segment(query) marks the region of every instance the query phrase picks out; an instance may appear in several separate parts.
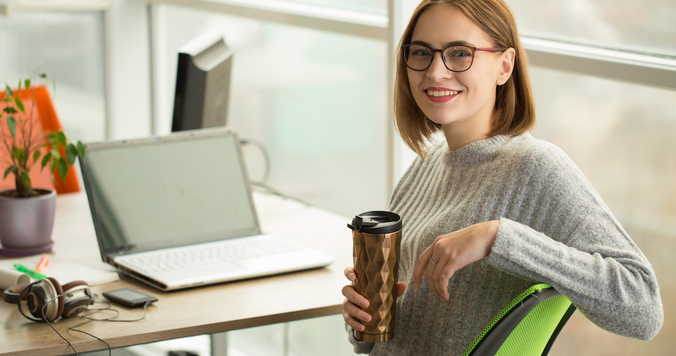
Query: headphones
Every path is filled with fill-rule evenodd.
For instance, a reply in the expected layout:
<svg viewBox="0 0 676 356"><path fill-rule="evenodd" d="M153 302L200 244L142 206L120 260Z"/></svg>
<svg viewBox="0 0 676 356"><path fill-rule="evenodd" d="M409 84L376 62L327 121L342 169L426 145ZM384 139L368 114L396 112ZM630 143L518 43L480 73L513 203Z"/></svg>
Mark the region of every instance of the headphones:
<svg viewBox="0 0 676 356"><path fill-rule="evenodd" d="M81 280L73 281L62 286L54 277L50 277L28 284L15 285L4 291L3 300L8 303L17 304L22 315L29 320L36 322L41 322L54 321L60 318L66 318L74 316L82 312L95 301L95 296L86 282ZM22 301L25 300L32 317L25 314L22 308Z"/></svg>

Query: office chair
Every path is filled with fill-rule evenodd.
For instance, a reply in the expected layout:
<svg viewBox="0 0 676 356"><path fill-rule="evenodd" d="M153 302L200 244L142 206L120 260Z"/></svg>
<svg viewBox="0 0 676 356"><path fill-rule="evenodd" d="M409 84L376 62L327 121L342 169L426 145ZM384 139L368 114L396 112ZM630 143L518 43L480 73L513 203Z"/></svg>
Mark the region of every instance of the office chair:
<svg viewBox="0 0 676 356"><path fill-rule="evenodd" d="M38 85L33 87L34 93L35 109L31 118L27 117L31 112L31 93L29 89L21 89L21 98L25 108L25 119L33 120L34 128L38 130L49 130L55 132L62 129L60 122L54 108L52 100L45 85ZM57 194L76 192L80 192L80 187L76 173L73 166L69 167L65 181L55 172L53 181L48 167L41 171L40 166L40 160L33 165L30 174L31 180L34 188L52 189L56 190ZM13 177L9 176L3 180L0 175L0 189L7 188L14 188L14 182ZM0 99L5 98L6 92L0 90ZM1 155L6 155L5 151L0 149L0 160L4 159ZM65 158L65 149L62 148L61 153ZM0 103L0 110L4 107L4 103ZM48 151L41 149L43 155ZM14 95L18 94L15 90Z"/></svg>
<svg viewBox="0 0 676 356"><path fill-rule="evenodd" d="M547 284L537 284L524 291L500 312L479 335L462 356L546 356L562 328L576 309L570 300Z"/></svg>

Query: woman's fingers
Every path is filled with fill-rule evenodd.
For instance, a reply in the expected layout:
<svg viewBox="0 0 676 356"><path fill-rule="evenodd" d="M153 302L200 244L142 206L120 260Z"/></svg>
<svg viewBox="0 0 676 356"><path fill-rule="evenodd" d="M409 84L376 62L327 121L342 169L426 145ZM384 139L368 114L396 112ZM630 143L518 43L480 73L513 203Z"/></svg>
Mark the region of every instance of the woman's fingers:
<svg viewBox="0 0 676 356"><path fill-rule="evenodd" d="M496 220L476 224L443 236L437 237L432 244L425 252L430 251L434 252L428 255L433 258L435 263L430 262L427 268L427 274L428 282L432 290L443 299L449 299L448 289L449 281L455 273L470 264L478 261L487 256L491 250L495 241L500 222ZM426 257L424 252L420 259Z"/></svg>
<svg viewBox="0 0 676 356"><path fill-rule="evenodd" d="M354 304L347 299L345 299L343 303L343 315L346 322L350 323L350 318L360 324L364 322L368 322L372 319L371 315ZM356 329L354 325L350 325Z"/></svg>
<svg viewBox="0 0 676 356"><path fill-rule="evenodd" d="M365 330L365 326L356 320L344 311L343 312L343 316L346 323L353 329L359 331L363 331Z"/></svg>
<svg viewBox="0 0 676 356"><path fill-rule="evenodd" d="M434 244L432 246L428 247L421 255L418 260L414 272L414 285L416 288L421 286L423 275L424 274L429 263L429 257L433 254Z"/></svg>
<svg viewBox="0 0 676 356"><path fill-rule="evenodd" d="M344 270L344 274L348 280L352 281L356 280L357 276L352 267L348 267Z"/></svg>
<svg viewBox="0 0 676 356"><path fill-rule="evenodd" d="M369 307L369 302L367 298L366 298L360 294L354 289L352 285L347 285L342 288L342 293L350 302L363 308Z"/></svg>
<svg viewBox="0 0 676 356"><path fill-rule="evenodd" d="M346 323L356 330L361 331L365 330L362 322L367 322L371 320L372 316L361 308L367 308L370 302L355 290L352 285L347 285L342 288L342 293L346 298L343 303L343 316ZM346 269L346 271L346 277L348 274Z"/></svg>
<svg viewBox="0 0 676 356"><path fill-rule="evenodd" d="M419 288L422 282L423 275L426 275L428 280L429 285L433 292L441 297L443 294L438 284L434 278L434 272L440 270L439 261L435 259L436 265L430 261L434 253L438 239L436 239L421 255L418 260L414 272L414 286Z"/></svg>
<svg viewBox="0 0 676 356"><path fill-rule="evenodd" d="M437 281L435 277L435 273L441 269L438 261L436 261L436 264L430 261L428 264L427 269L425 274L426 274L430 287L435 294L440 295L440 292L438 288Z"/></svg>
<svg viewBox="0 0 676 356"><path fill-rule="evenodd" d="M445 256L440 258L432 273L432 276L427 278L431 281L430 284L434 284L435 288L434 289L435 293L442 299L448 299L448 284L450 277L448 273L451 268L450 260Z"/></svg>
<svg viewBox="0 0 676 356"><path fill-rule="evenodd" d="M397 296L399 296L403 295L406 289L406 283L397 283L396 287L397 291Z"/></svg>

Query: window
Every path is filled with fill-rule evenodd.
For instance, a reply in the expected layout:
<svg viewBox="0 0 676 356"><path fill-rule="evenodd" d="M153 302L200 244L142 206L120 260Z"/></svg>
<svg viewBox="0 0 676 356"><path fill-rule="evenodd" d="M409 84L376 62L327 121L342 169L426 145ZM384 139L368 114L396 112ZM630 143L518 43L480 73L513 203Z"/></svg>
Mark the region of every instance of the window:
<svg viewBox="0 0 676 356"><path fill-rule="evenodd" d="M578 312L571 319L555 343L551 353L558 356L590 354L626 356L648 353L666 353L674 347L668 331L676 326L673 316L676 312L676 303L667 297L676 293L676 277L673 273L673 256L676 246L676 187L673 183L676 176L676 125L676 91L658 89L534 67L531 72L538 120L532 134L537 138L552 142L564 150L579 167L653 266L661 289L665 312L665 321L661 331L652 341L646 342L617 336L598 328Z"/></svg>
<svg viewBox="0 0 676 356"><path fill-rule="evenodd" d="M367 1L359 0L290 0L276 0L274 1L283 2L305 4L339 8L348 10L359 11L382 14L382 15L386 15L387 7L387 0L371 0Z"/></svg>
<svg viewBox="0 0 676 356"><path fill-rule="evenodd" d="M676 2L669 0L570 0L566 1L552 0L531 1L527 0L507 0L516 15L521 34L537 37L555 38L559 40L590 44L603 47L610 47L624 50L676 56L676 24L674 20L676 13Z"/></svg>
<svg viewBox="0 0 676 356"><path fill-rule="evenodd" d="M85 141L94 141L103 140L105 136L105 110L103 56L103 20L101 12L91 12L55 13L28 12L14 14L10 17L0 17L0 45L3 49L3 54L0 58L0 79L15 88L19 79L29 76L34 72L46 73L55 83L55 87L50 83L49 88L58 115L65 132L70 138Z"/></svg>
<svg viewBox="0 0 676 356"><path fill-rule="evenodd" d="M172 113L178 47L202 33L215 29L223 31L227 45L235 50L231 80L229 122L243 139L254 139L263 143L271 157L270 185L283 192L345 216L352 216L366 210L382 207L387 201L386 182L386 137L384 133L387 93L382 88L386 87L386 43L382 41L248 19L161 4L156 12L155 43L161 44L154 56L158 67L155 87L161 106L156 111L159 115L157 125L163 133L169 131ZM259 179L263 173L261 155L255 149L245 147L245 157L253 180Z"/></svg>

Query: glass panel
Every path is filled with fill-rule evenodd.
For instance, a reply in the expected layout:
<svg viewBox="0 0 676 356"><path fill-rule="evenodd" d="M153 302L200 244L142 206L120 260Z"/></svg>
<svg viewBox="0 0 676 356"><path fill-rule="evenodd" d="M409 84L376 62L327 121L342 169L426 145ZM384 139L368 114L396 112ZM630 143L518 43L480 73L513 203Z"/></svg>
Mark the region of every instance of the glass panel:
<svg viewBox="0 0 676 356"><path fill-rule="evenodd" d="M99 141L105 139L105 121L102 14L98 12L69 13L65 12L49 13L30 12L14 14L10 17L0 16L0 45L3 54L0 58L0 81L13 87L17 85L19 78L28 76L33 72L44 72L56 83L56 90L50 83L49 88L58 115L65 132L70 138L85 141Z"/></svg>
<svg viewBox="0 0 676 356"><path fill-rule="evenodd" d="M341 314L296 321L289 324L288 336L289 356L314 356L318 355L327 356L342 356L355 355L352 344L348 341L349 337L345 327L345 322Z"/></svg>
<svg viewBox="0 0 676 356"><path fill-rule="evenodd" d="M387 15L387 0L371 0L367 1L359 0L275 0L281 2L285 2L300 3L316 5L320 5L333 8L339 8L347 10L362 11L377 14Z"/></svg>
<svg viewBox="0 0 676 356"><path fill-rule="evenodd" d="M162 105L159 126L164 133L170 130L176 72L177 50L185 43L204 32L214 30L223 30L228 46L235 49L230 90L229 125L244 138L262 142L269 154L271 172L269 185L285 193L345 216L352 216L360 212L386 206L386 94L386 42L255 21L172 6L162 6L160 10L156 42L161 45L155 57L163 82L155 90ZM262 155L254 146L244 146L244 152L251 179L262 179L265 163Z"/></svg>
<svg viewBox="0 0 676 356"><path fill-rule="evenodd" d="M659 282L665 313L664 327L650 343L617 336L595 326L578 312L565 327L553 347L551 356L606 355L670 354L676 345L672 336L676 327L676 285L673 257L676 252L676 186L673 181L676 176L676 92L542 69L533 67L532 76L538 119L533 135L537 138L552 142L562 148L580 168L654 267Z"/></svg>
<svg viewBox="0 0 676 356"><path fill-rule="evenodd" d="M561 40L595 44L635 51L641 51L676 56L676 23L674 15L676 14L676 2L672 0L569 0L565 1L555 0L506 0L514 10L521 33L538 37L556 38Z"/></svg>

